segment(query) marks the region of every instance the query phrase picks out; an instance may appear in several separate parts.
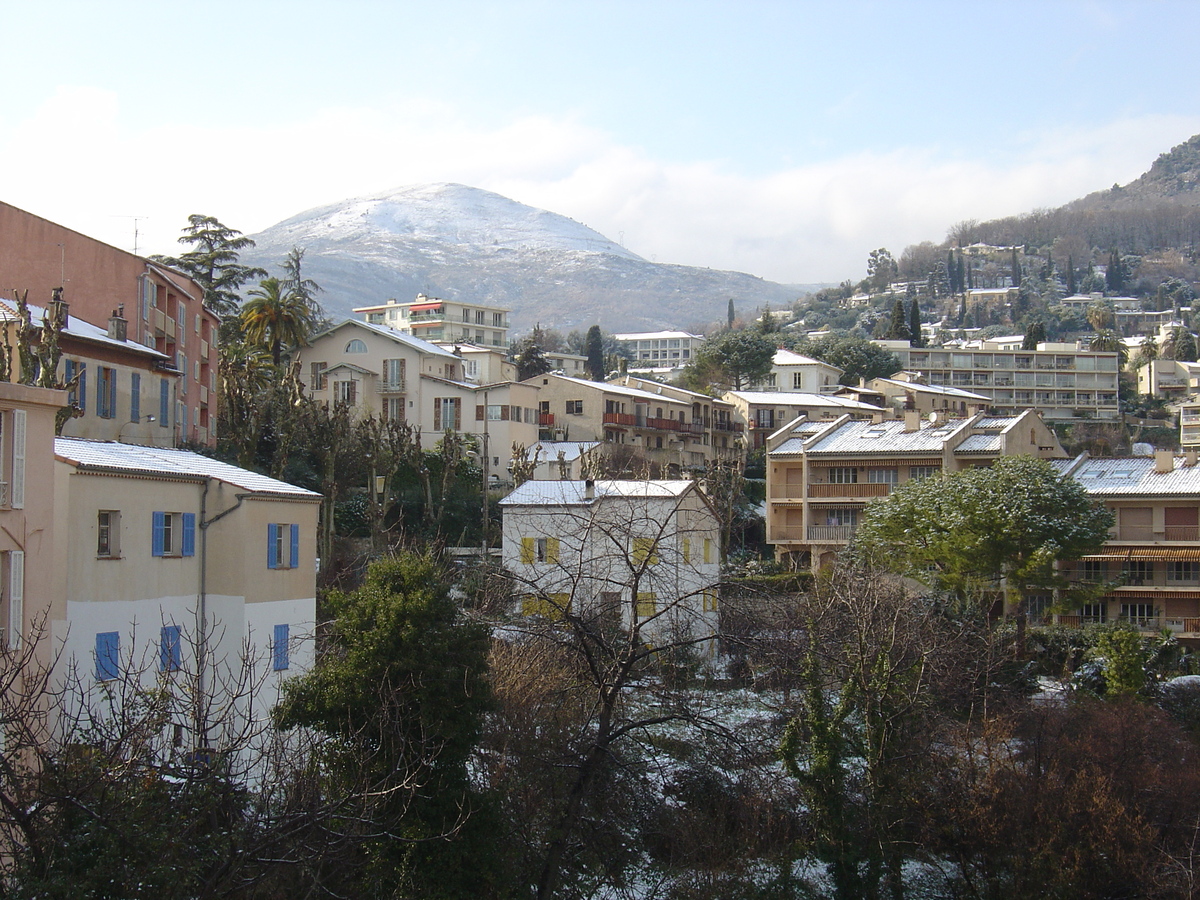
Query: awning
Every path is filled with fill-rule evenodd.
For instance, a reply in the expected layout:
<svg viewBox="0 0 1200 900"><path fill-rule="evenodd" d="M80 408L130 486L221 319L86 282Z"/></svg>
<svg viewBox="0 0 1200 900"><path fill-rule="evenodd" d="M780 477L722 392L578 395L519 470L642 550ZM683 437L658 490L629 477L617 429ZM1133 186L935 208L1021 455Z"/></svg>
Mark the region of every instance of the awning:
<svg viewBox="0 0 1200 900"><path fill-rule="evenodd" d="M427 311L441 308L443 304L440 300L439 302L434 302L419 304L415 304L409 307L410 313Z"/></svg>
<svg viewBox="0 0 1200 900"><path fill-rule="evenodd" d="M1190 547L1169 548L1165 547L1154 547L1152 548L1131 548L1127 550L1117 550L1111 549L1103 553L1091 554L1080 558L1088 560L1109 560L1113 561L1136 560L1200 560L1200 548Z"/></svg>

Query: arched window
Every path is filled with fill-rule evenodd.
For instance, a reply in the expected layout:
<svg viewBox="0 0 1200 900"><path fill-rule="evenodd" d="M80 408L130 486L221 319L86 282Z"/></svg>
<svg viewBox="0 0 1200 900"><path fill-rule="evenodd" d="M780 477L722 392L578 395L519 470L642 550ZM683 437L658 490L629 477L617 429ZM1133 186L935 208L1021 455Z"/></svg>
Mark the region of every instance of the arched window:
<svg viewBox="0 0 1200 900"><path fill-rule="evenodd" d="M355 353L367 353L367 348L366 343L359 339L353 339L347 344L344 352L348 354Z"/></svg>

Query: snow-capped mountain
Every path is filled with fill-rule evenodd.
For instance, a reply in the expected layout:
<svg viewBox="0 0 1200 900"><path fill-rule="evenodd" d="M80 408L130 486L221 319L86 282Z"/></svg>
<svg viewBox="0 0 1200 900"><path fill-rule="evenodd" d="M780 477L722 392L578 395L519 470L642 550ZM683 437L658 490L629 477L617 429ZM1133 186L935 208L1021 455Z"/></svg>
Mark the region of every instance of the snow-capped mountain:
<svg viewBox="0 0 1200 900"><path fill-rule="evenodd" d="M336 320L352 315L352 307L380 303L389 298L412 299L417 293L510 307L513 328L520 333L538 322L567 331L597 323L609 331L694 327L725 318L729 298L747 315L766 303L777 309L796 299L798 287L775 284L747 274L649 262L573 219L525 205L487 191L456 184L437 184L406 187L306 211L252 236L257 248L242 254L242 262L276 272L291 247L303 247L305 272L325 289L319 298L327 314Z"/></svg>

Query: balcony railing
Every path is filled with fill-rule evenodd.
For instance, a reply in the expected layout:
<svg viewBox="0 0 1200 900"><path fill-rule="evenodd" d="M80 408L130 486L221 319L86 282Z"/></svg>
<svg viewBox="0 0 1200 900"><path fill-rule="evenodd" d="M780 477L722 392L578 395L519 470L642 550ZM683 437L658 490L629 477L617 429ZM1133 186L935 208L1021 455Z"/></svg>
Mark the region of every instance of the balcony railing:
<svg viewBox="0 0 1200 900"><path fill-rule="evenodd" d="M804 542L806 538L805 527L797 525L792 526L782 525L774 525L769 528L769 536L768 540L772 542Z"/></svg>
<svg viewBox="0 0 1200 900"><path fill-rule="evenodd" d="M543 413L539 413L538 424L542 427L553 427L555 423L555 416L551 413L541 412Z"/></svg>
<svg viewBox="0 0 1200 900"><path fill-rule="evenodd" d="M729 421L718 421L713 421L713 429L719 432L740 433L744 430L741 423ZM1200 421L1200 416L1197 420Z"/></svg>
<svg viewBox="0 0 1200 900"><path fill-rule="evenodd" d="M1168 525L1165 528L1165 539L1168 541L1188 541L1192 542L1200 540L1200 526Z"/></svg>
<svg viewBox="0 0 1200 900"><path fill-rule="evenodd" d="M376 392L381 393L404 393L406 389L406 384L405 379L394 379L386 381L379 381L376 385Z"/></svg>
<svg viewBox="0 0 1200 900"><path fill-rule="evenodd" d="M11 504L10 499L9 482L5 481L0 483L0 508L9 508Z"/></svg>
<svg viewBox="0 0 1200 900"><path fill-rule="evenodd" d="M636 426L638 423L638 416L631 414L611 412L606 412L603 416L603 424L610 424L630 426Z"/></svg>
<svg viewBox="0 0 1200 900"><path fill-rule="evenodd" d="M886 496L890 493L891 484L886 483L817 483L809 485L809 496L815 498L874 498Z"/></svg>
<svg viewBox="0 0 1200 900"><path fill-rule="evenodd" d="M832 526L809 526L807 530L808 540L812 542L848 542L853 536L856 526L848 525L834 525Z"/></svg>

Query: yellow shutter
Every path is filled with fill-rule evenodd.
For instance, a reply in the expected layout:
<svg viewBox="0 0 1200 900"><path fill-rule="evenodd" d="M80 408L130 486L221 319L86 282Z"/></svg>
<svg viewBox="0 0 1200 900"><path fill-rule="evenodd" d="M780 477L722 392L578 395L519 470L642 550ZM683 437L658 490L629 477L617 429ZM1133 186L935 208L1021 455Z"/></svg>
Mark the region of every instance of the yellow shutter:
<svg viewBox="0 0 1200 900"><path fill-rule="evenodd" d="M718 609L718 596L715 590L705 590L703 593L703 612L716 612Z"/></svg>
<svg viewBox="0 0 1200 900"><path fill-rule="evenodd" d="M656 549L656 543L654 539L650 538L641 538L635 537L633 541L633 558L634 564L639 566L648 563L651 565L657 565L659 561Z"/></svg>
<svg viewBox="0 0 1200 900"><path fill-rule="evenodd" d="M559 557L559 548L560 542L558 538L547 538L546 547L546 562L552 564L557 564Z"/></svg>
<svg viewBox="0 0 1200 900"><path fill-rule="evenodd" d="M525 616L539 616L552 621L560 620L569 609L570 599L569 593L555 593L547 596L541 596L532 594L524 595L521 602L521 614Z"/></svg>
<svg viewBox="0 0 1200 900"><path fill-rule="evenodd" d="M636 608L636 614L638 618L648 618L656 615L656 594L653 592L639 592L637 595Z"/></svg>
<svg viewBox="0 0 1200 900"><path fill-rule="evenodd" d="M704 541L703 552L703 559L704 563L711 563L711 539L705 537Z"/></svg>
<svg viewBox="0 0 1200 900"><path fill-rule="evenodd" d="M690 563L690 538L684 537L682 543L682 557L684 563Z"/></svg>
<svg viewBox="0 0 1200 900"><path fill-rule="evenodd" d="M535 539L531 537L521 537L520 561L524 564L533 564L535 557Z"/></svg>

